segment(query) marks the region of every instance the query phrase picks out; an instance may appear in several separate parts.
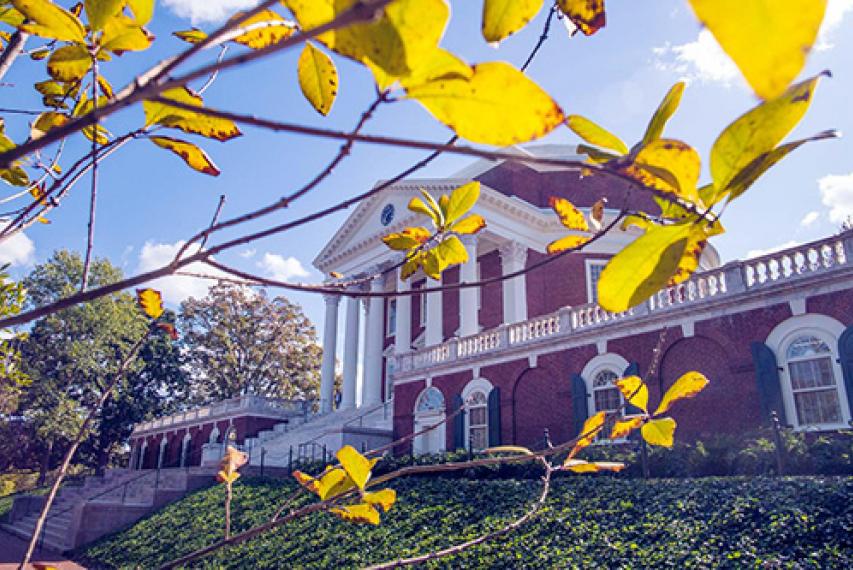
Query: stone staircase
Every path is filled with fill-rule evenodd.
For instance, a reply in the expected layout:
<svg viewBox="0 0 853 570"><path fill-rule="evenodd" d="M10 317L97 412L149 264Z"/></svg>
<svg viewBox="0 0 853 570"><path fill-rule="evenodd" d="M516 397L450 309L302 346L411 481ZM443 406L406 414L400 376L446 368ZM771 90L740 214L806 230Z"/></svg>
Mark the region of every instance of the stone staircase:
<svg viewBox="0 0 853 570"><path fill-rule="evenodd" d="M250 465L256 466L287 467L290 461L303 459L320 460L324 452L330 456L343 446L348 444L359 449L370 449L390 442L392 438L392 406L390 402L359 408L332 412L321 416L317 416L300 425L278 424L273 429L260 432L255 438L247 438L243 447L250 455Z"/></svg>
<svg viewBox="0 0 853 570"><path fill-rule="evenodd" d="M181 497L191 490L209 483L214 475L212 469L194 468L174 468L176 469L144 470L110 469L102 476L88 476L82 486L65 486L61 488L48 514L40 540L40 546L45 549L62 552L92 541L104 535L125 527L160 507ZM34 532L37 519L46 499L42 496L22 496L17 498L2 529L28 541Z"/></svg>

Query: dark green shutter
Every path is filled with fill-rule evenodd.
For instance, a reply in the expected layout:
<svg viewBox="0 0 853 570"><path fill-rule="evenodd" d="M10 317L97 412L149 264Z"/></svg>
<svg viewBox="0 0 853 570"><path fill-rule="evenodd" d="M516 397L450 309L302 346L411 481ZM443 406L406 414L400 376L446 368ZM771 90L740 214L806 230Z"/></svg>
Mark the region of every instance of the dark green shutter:
<svg viewBox="0 0 853 570"><path fill-rule="evenodd" d="M454 417L452 423L452 451L465 448L465 439L464 435L465 431L465 412L463 411ZM465 407L461 395L456 394L452 400L451 412L455 412Z"/></svg>
<svg viewBox="0 0 853 570"><path fill-rule="evenodd" d="M500 392L498 387L494 387L490 392L488 396L488 445L491 447L501 445L501 420L500 397Z"/></svg>
<svg viewBox="0 0 853 570"><path fill-rule="evenodd" d="M840 361L843 372L843 377L848 404L848 408L853 414L853 325L850 325L842 334L839 339L838 344Z"/></svg>
<svg viewBox="0 0 853 570"><path fill-rule="evenodd" d="M761 407L762 419L766 422L770 422L770 412L775 411L780 421L784 426L787 422L783 401L782 390L779 375L779 370L775 354L767 345L761 342L754 342L750 345L756 372L756 377Z"/></svg>
<svg viewBox="0 0 853 570"><path fill-rule="evenodd" d="M588 417L587 389L585 380L578 374L573 374L571 379L573 416L574 431L573 434L575 436L581 433L584 423Z"/></svg>
<svg viewBox="0 0 853 570"><path fill-rule="evenodd" d="M623 373L623 377L634 376L639 376L640 372L638 363L634 362L627 367ZM630 404L627 404L625 410L625 415L635 415L643 413L639 408Z"/></svg>

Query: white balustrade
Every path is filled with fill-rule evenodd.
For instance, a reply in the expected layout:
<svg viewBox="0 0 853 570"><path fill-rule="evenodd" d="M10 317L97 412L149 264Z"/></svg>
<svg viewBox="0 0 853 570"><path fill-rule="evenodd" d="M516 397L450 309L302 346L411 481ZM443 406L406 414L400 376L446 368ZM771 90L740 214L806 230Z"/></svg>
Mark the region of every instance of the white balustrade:
<svg viewBox="0 0 853 570"><path fill-rule="evenodd" d="M510 325L508 333L510 345L515 345L553 336L560 332L560 319L557 313L534 318L521 323Z"/></svg>
<svg viewBox="0 0 853 570"><path fill-rule="evenodd" d="M630 309L626 311L614 313L605 310L597 304L589 304L571 309L571 320L572 330L582 330L603 325L612 321L623 319L634 315L634 309Z"/></svg>
<svg viewBox="0 0 853 570"><path fill-rule="evenodd" d="M709 298L721 296L729 292L727 285L725 271L714 270L709 272L696 275L684 282L663 289L651 297L648 301L648 308L650 312L664 309L669 307L682 305L699 301Z"/></svg>
<svg viewBox="0 0 853 570"><path fill-rule="evenodd" d="M844 240L841 236L826 241L805 245L774 253L742 262L745 284L747 289L753 289L777 282L798 278L802 276L825 272L846 264L848 260L848 253L845 249Z"/></svg>

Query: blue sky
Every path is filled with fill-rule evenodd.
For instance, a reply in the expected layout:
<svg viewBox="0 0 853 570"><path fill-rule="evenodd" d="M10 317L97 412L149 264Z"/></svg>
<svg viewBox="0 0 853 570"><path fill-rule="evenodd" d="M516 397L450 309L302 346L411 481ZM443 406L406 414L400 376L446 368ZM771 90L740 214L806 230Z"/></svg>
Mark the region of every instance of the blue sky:
<svg viewBox="0 0 853 570"><path fill-rule="evenodd" d="M609 1L608 26L592 38L570 37L559 23L529 72L567 111L591 117L632 143L641 135L650 114L671 84L681 78L690 81L680 110L667 129L667 135L690 142L704 158L722 127L755 104L754 96L707 32L703 32L684 0ZM134 142L102 164L95 253L123 267L128 274L167 261L181 240L208 224L220 194L227 194L224 218L264 205L308 180L336 152L337 143L244 128L244 137L225 143L199 141L223 172L217 179L190 171L175 157L145 141ZM844 138L804 147L780 164L725 213L726 234L713 241L725 261L793 242L807 241L832 233L853 210L853 141ZM291 121L349 130L373 97L372 81L365 69L341 58L335 58L341 75L339 96L329 117L319 117L304 100L296 84L297 49L222 75L205 94L207 105ZM804 75L830 68L835 76L821 85L813 107L795 134L807 135L833 127L853 134L850 97L853 92L853 0L832 0L818 49L812 55ZM228 264L276 277L316 281L322 278L309 264L347 214L338 214L311 226L261 241L220 256ZM170 34L194 23L206 29L252 0L168 0L159 3L150 28L158 38L149 52L128 54L101 69L117 88L159 59L186 46ZM253 227L286 221L365 190L378 179L389 178L421 157L423 153L359 145L331 179L293 207L262 220ZM52 224L31 228L25 236L0 245L0 260L13 262L13 273L19 277L58 248L84 248L89 183L85 179L50 217ZM505 60L520 64L540 33L545 11L524 30L493 49L479 36L480 1L452 1L453 16L444 45L471 62ZM449 133L414 102L400 102L381 108L367 131L442 141ZM35 108L39 102L29 84L46 78L44 63L21 59L4 80L8 85L0 86L0 107ZM186 279L158 284L171 303L205 290L205 283ZM109 119L106 125L114 134L142 123L142 108L134 108ZM435 161L422 176L446 176L469 162L466 158L448 156ZM318 328L322 326L322 299L306 295L289 295L302 304ZM5 114L8 132L19 142L28 133L27 119ZM578 142L567 129L560 129L544 140L556 143ZM87 144L79 137L65 149L68 158L84 152Z"/></svg>

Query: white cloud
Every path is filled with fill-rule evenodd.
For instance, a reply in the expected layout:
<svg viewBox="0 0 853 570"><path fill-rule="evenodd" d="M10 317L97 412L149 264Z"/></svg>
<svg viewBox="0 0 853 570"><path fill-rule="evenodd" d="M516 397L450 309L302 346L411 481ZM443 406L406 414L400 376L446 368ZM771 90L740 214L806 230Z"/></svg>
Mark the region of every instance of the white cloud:
<svg viewBox="0 0 853 570"><path fill-rule="evenodd" d="M801 227L808 227L815 223L819 219L820 215L818 211L810 211L804 216L800 222Z"/></svg>
<svg viewBox="0 0 853 570"><path fill-rule="evenodd" d="M258 4L260 0L163 0L163 4L178 16L189 18L193 24L206 23L217 23L223 21L238 11L253 7Z"/></svg>
<svg viewBox="0 0 853 570"><path fill-rule="evenodd" d="M719 46L709 30L703 28L695 41L679 45L672 45L668 43L661 47L653 48L656 68L678 74L682 80L689 82L716 83L728 86L732 85L740 76L738 69L732 61Z"/></svg>
<svg viewBox="0 0 853 570"><path fill-rule="evenodd" d="M853 11L853 0L829 0L820 33L815 44L815 49L819 51L823 51L831 49L834 45L831 40L834 32L841 24L847 13Z"/></svg>
<svg viewBox="0 0 853 570"><path fill-rule="evenodd" d="M784 250L798 245L802 242L791 240L784 243L764 249L759 249L749 250L745 258L749 259Z"/></svg>
<svg viewBox="0 0 853 570"><path fill-rule="evenodd" d="M252 248L251 249L247 249L239 253L238 255L243 258L248 259L254 257L257 251L256 249Z"/></svg>
<svg viewBox="0 0 853 570"><path fill-rule="evenodd" d="M294 257L284 257L277 254L265 253L261 261L257 262L257 266L263 269L272 278L279 281L287 281L295 277L306 277L310 274L303 266L299 260Z"/></svg>
<svg viewBox="0 0 853 570"><path fill-rule="evenodd" d="M7 264L16 265L29 265L34 259L35 246L32 240L22 232L13 235L0 243L0 266Z"/></svg>
<svg viewBox="0 0 853 570"><path fill-rule="evenodd" d="M821 195L822 203L829 208L829 220L839 224L845 221L848 217L853 216L853 171L849 174L845 175L828 175L823 177L818 180L818 185Z"/></svg>
<svg viewBox="0 0 853 570"><path fill-rule="evenodd" d="M214 280L185 276L169 276L152 281L146 285L160 291L167 303L177 304L190 297L200 298L205 296L211 286L215 284ZM185 240L180 240L172 244L162 243L146 242L140 251L137 272L141 273L162 267L172 261L180 248L184 245ZM222 272L199 263L193 263L182 269L182 271L217 276L226 276ZM199 250L198 244L193 244L187 251L185 255L191 255Z"/></svg>

